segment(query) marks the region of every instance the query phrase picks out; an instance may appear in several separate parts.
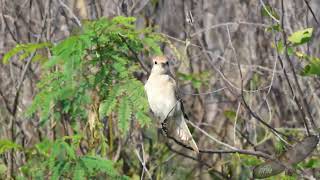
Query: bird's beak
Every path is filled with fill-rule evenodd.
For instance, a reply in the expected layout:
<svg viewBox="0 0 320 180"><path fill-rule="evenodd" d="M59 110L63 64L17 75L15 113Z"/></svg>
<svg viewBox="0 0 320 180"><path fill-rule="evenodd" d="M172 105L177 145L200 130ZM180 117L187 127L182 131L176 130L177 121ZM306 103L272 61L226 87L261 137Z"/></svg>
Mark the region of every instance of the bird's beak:
<svg viewBox="0 0 320 180"><path fill-rule="evenodd" d="M161 67L165 69L169 68L169 65L167 63L163 63L162 62Z"/></svg>

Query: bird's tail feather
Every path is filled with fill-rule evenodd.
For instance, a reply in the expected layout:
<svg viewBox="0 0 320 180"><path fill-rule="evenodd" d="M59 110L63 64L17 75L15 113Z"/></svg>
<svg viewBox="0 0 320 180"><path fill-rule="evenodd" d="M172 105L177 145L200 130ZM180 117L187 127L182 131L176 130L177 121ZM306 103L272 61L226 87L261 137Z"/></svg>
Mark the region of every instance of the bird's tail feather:
<svg viewBox="0 0 320 180"><path fill-rule="evenodd" d="M185 143L188 143L197 154L199 153L199 150L196 143L195 142L189 129L183 115L181 115L181 117L176 119L175 122L176 122L175 133L174 133L176 137L180 140Z"/></svg>

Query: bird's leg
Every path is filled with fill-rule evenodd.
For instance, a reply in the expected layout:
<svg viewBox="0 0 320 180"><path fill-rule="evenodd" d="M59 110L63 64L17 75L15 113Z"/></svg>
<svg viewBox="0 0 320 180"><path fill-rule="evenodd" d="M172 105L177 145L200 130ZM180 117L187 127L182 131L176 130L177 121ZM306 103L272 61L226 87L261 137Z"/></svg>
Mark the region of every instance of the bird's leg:
<svg viewBox="0 0 320 180"><path fill-rule="evenodd" d="M166 119L162 121L161 124L161 128L165 136L167 136L168 131L167 128L167 119Z"/></svg>

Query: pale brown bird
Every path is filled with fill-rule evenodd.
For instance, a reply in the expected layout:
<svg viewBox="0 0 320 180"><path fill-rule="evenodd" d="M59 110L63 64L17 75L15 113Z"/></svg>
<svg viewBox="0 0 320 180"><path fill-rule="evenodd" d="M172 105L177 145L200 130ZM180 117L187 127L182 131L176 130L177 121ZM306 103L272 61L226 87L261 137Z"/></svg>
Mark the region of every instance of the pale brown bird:
<svg viewBox="0 0 320 180"><path fill-rule="evenodd" d="M170 72L169 66L169 62L167 58L163 56L158 56L153 58L153 66L149 77L145 85L145 89L148 99L149 105L153 113L160 119L161 123L165 121L167 124L166 126L168 135L169 135L184 143L190 145L195 152L199 153L199 150L190 132L186 122L186 117L183 111L183 105L178 97L176 81L175 81Z"/></svg>

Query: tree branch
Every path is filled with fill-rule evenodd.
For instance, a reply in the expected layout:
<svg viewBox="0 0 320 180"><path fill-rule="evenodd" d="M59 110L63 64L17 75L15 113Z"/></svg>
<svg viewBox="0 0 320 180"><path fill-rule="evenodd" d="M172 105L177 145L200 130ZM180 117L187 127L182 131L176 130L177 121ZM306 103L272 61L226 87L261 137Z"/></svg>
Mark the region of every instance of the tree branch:
<svg viewBox="0 0 320 180"><path fill-rule="evenodd" d="M308 133L308 135L310 135L310 131L309 131L307 122L307 118L308 117L315 129L317 129L317 127L315 123L309 108L305 98L304 98L302 90L297 78L297 77L293 63L290 57L289 56L287 42L287 37L286 33L284 29L284 18L285 12L284 7L283 0L281 0L281 8L282 14L281 19L282 37L283 43L285 47L285 57L287 61L290 66L290 68L293 73L294 80L297 87L298 92L302 102L302 106L298 106L298 108L302 108L301 112L302 112L303 117L305 126L306 126ZM304 113L305 111L307 116L307 117L305 116ZM295 101L298 102L298 100ZM299 105L299 104L300 103L296 104Z"/></svg>
<svg viewBox="0 0 320 180"><path fill-rule="evenodd" d="M149 67L148 69L139 57L137 53L136 53L128 43L126 39L126 37L125 37L119 33L118 34L118 35L127 46L132 54L133 54L136 59L140 65L147 74L149 77L150 72Z"/></svg>

